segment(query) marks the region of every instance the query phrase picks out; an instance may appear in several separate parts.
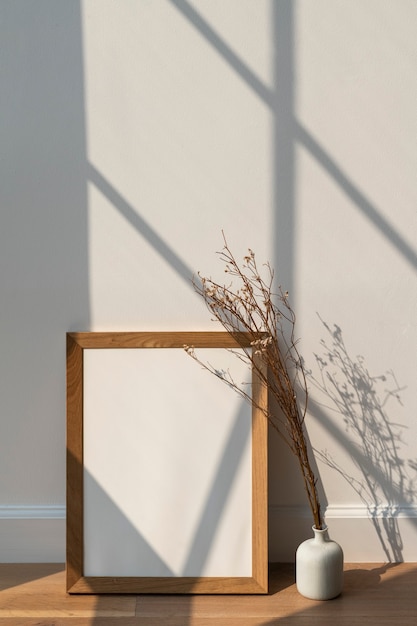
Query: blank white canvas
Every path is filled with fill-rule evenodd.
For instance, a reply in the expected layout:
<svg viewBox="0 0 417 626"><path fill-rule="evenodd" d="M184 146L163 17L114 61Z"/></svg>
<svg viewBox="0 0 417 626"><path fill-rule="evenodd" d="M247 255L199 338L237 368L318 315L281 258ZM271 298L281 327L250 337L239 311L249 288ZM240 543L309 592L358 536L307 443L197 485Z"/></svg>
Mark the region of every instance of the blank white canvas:
<svg viewBox="0 0 417 626"><path fill-rule="evenodd" d="M252 472L251 407L234 391L191 359L182 349L85 349L84 357L84 576L252 576ZM230 369L236 381L248 381L249 368L224 349L202 349L197 352L220 369Z"/></svg>

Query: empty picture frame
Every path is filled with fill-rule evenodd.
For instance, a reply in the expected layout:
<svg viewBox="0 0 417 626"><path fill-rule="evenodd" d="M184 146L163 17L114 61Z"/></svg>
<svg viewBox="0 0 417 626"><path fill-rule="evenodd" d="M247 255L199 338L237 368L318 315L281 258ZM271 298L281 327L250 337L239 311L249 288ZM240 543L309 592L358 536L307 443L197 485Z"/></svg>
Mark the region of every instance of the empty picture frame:
<svg viewBox="0 0 417 626"><path fill-rule="evenodd" d="M209 374L186 353L183 346L193 346L200 357L224 371L232 367L233 376L248 377L248 367L229 350L241 350L243 345L250 347L249 334L234 335L224 332L83 332L67 334L67 592L72 593L164 593L259 594L268 592L267 502L267 390L259 375L264 365L260 359L247 380L252 406L215 376Z"/></svg>

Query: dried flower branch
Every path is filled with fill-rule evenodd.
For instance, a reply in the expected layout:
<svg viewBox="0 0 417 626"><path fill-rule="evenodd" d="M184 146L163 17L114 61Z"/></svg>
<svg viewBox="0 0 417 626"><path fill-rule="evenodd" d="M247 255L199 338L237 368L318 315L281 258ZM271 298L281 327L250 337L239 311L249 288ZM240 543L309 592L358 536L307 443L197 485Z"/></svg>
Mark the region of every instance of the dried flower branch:
<svg viewBox="0 0 417 626"><path fill-rule="evenodd" d="M233 255L223 234L224 248L218 254L227 274L231 277L231 283L223 285L201 275L193 282L196 292L202 296L215 321L219 321L226 331L238 338L240 333L248 333L253 337L249 348L243 340L239 350L230 350L256 372L259 380L266 385L276 404L268 403L268 409L259 406L270 424L294 453L299 463L309 503L316 528L321 529L323 523L317 489L317 481L310 462L304 421L307 408L308 394L306 374L301 356L298 350L294 332L296 318L288 299L288 293L279 287L277 293L273 291L274 273L269 263L263 266L263 276L259 270L254 253L250 248L241 266ZM218 370L208 363L200 360L192 346L184 346L187 353L205 368L235 390L248 401L253 402L252 394L233 379L229 371ZM232 285L235 279L240 284L237 289ZM296 396L299 389L303 402Z"/></svg>

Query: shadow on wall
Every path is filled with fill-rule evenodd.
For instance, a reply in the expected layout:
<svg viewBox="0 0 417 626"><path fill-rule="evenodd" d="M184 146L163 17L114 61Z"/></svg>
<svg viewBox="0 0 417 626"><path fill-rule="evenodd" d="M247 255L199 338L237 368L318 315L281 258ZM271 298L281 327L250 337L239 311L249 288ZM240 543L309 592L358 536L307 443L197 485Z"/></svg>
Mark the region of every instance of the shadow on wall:
<svg viewBox="0 0 417 626"><path fill-rule="evenodd" d="M78 2L27 1L0 2L1 80L1 104L0 131L2 154L0 173L1 207L0 252L0 276L1 292L0 323L3 331L0 365L0 413L7 424L3 432L0 457L0 504L62 502L65 478L64 451L64 430L65 332L71 327L89 328L89 297L87 207L85 164L84 97L80 7Z"/></svg>
<svg viewBox="0 0 417 626"><path fill-rule="evenodd" d="M297 127L294 115L295 86L294 55L295 2L291 0L272 1L270 5L271 25L271 39L273 43L273 85L271 89L232 48L193 5L186 0L169 0L203 39L213 48L262 103L269 108L273 116L273 206L275 257L272 264L279 269L281 279L286 288L292 293L294 284L295 192L295 156Z"/></svg>
<svg viewBox="0 0 417 626"><path fill-rule="evenodd" d="M392 370L377 376L370 375L363 356L352 358L345 344L341 328L334 324L332 328L321 319L327 335L321 342L322 349L321 354L315 354L319 375L315 378L310 371L308 382L326 398L326 407L312 402L313 413L332 435L341 442L350 455L356 467L360 472L359 477L352 476L325 450L315 452L320 459L344 478L365 504L388 562L404 561L402 552L403 546L398 524L398 510L415 502L416 492L416 468L409 460L408 465L401 456L403 427L389 419L388 411L392 402L401 403L400 387ZM322 408L328 409L342 417L345 428L345 435L326 415Z"/></svg>

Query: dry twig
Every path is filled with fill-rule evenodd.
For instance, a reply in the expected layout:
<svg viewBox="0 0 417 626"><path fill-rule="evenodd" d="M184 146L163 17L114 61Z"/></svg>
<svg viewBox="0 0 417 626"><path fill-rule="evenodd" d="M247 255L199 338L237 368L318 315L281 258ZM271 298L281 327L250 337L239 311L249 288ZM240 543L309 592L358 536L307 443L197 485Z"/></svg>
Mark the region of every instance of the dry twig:
<svg viewBox="0 0 417 626"><path fill-rule="evenodd" d="M274 272L269 264L264 264L264 279L257 265L254 252L250 248L241 265L235 259L223 234L224 248L218 254L227 274L231 279L230 283L222 285L199 274L199 280L193 283L197 293L202 296L214 319L220 322L226 331L238 338L240 332L248 333L253 337L250 348L243 342L239 351L233 351L237 358L244 360L256 373L260 381L266 385L276 404L268 403L268 408L260 407L269 423L287 444L298 460L315 526L320 529L323 523L317 489L317 481L311 466L304 423L307 407L308 395L306 374L301 356L298 350L294 332L296 318L288 300L288 294L279 287L277 292L273 292ZM184 346L187 352L206 369L221 379L251 403L253 398L242 385L236 383L228 372L220 372L197 356L192 346ZM295 390L300 390L303 397L302 408ZM233 286L234 281L239 282L239 288Z"/></svg>

